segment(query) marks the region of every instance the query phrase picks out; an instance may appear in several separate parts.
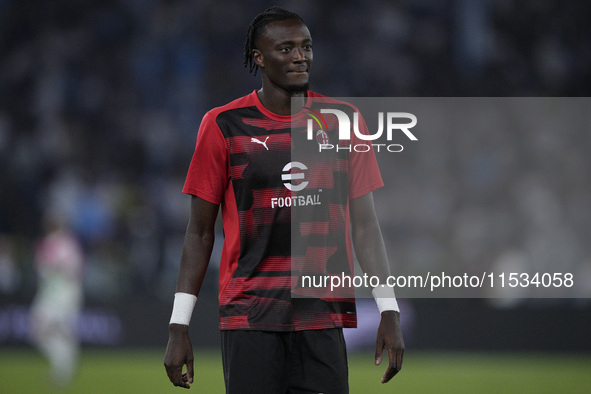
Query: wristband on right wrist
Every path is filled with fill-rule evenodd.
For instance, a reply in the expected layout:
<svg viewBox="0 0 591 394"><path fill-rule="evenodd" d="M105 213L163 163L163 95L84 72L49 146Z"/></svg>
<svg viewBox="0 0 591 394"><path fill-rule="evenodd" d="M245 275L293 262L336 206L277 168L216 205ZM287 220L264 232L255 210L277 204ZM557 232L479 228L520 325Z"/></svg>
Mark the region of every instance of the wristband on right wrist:
<svg viewBox="0 0 591 394"><path fill-rule="evenodd" d="M194 307L196 303L197 299L196 295L180 292L175 293L173 308L171 318L169 324L174 324L189 325Z"/></svg>

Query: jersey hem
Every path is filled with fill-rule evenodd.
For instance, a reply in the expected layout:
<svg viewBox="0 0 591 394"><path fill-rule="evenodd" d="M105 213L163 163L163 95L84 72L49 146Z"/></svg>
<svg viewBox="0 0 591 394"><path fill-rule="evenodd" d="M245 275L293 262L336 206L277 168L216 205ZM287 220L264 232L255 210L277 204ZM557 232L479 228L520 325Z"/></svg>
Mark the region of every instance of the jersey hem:
<svg viewBox="0 0 591 394"><path fill-rule="evenodd" d="M355 194L351 194L350 199L355 199L363 196L380 188L384 186L384 182L381 182L370 185L366 187L361 190L357 190Z"/></svg>
<svg viewBox="0 0 591 394"><path fill-rule="evenodd" d="M204 192L192 189L184 189L182 193L193 196L198 197L213 204L217 205L221 204L221 200L216 197L213 196L205 193Z"/></svg>

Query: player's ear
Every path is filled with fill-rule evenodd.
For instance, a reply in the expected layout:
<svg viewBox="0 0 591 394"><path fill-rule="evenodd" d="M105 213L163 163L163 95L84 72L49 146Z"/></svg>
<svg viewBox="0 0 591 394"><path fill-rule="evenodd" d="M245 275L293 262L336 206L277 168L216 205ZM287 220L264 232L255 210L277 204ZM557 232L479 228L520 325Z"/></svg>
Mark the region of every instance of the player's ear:
<svg viewBox="0 0 591 394"><path fill-rule="evenodd" d="M252 57L255 63L260 69L264 68L264 57L261 51L257 49L253 49L252 52Z"/></svg>

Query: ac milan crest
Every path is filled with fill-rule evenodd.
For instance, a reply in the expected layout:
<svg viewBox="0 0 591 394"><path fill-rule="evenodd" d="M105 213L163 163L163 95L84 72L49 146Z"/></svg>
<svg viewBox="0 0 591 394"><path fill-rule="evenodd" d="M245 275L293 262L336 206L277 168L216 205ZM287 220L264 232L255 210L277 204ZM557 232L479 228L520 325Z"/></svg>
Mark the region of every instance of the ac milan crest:
<svg viewBox="0 0 591 394"><path fill-rule="evenodd" d="M329 144L329 139L327 133L323 130L321 129L317 131L316 135L316 139L319 145L324 145Z"/></svg>

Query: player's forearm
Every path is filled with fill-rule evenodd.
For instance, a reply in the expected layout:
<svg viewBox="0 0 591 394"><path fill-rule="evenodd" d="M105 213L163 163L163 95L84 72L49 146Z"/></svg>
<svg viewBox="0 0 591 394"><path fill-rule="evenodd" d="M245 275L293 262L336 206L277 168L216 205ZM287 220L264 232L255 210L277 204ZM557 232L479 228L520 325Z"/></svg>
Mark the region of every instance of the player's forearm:
<svg viewBox="0 0 591 394"><path fill-rule="evenodd" d="M191 205L189 222L186 231L177 282L176 292L192 294L197 296L201 287L209 262L215 239L215 223L219 208L219 206L204 200L194 195L191 199Z"/></svg>
<svg viewBox="0 0 591 394"><path fill-rule="evenodd" d="M211 255L214 243L215 237L213 229L197 233L190 232L189 229L186 234L183 248L178 276L176 291L189 294L198 295L204 279Z"/></svg>
<svg viewBox="0 0 591 394"><path fill-rule="evenodd" d="M378 220L375 212L372 193L371 193L350 201L352 228L352 239L358 261L362 269L367 275L379 277L381 282L385 282L390 273L386 250Z"/></svg>
<svg viewBox="0 0 591 394"><path fill-rule="evenodd" d="M379 285L373 284L372 294L376 302L378 309L382 315L382 322L396 317L399 311L399 307L394 294L394 289L387 286L388 278L390 274L389 266L385 246L378 221L373 208L373 200L370 196L367 200L363 200L354 206L355 225L352 233L353 241L360 266L367 275L379 278Z"/></svg>
<svg viewBox="0 0 591 394"><path fill-rule="evenodd" d="M376 276L380 278L380 282L384 283L390 274L387 255L385 246L379 225L376 219L375 221L362 224L358 223L353 230L352 234L355 251L360 266L364 272L370 276Z"/></svg>

